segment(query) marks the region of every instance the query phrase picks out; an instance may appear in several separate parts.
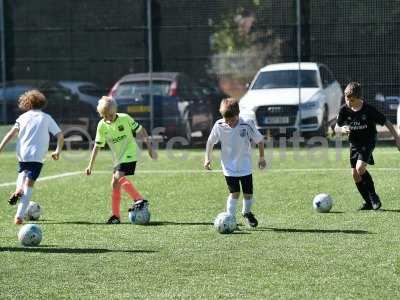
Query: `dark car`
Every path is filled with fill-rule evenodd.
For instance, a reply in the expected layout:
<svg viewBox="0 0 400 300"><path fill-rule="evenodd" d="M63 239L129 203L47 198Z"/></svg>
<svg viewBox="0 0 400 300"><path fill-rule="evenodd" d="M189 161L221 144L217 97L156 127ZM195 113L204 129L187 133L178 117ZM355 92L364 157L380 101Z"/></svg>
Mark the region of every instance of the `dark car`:
<svg viewBox="0 0 400 300"><path fill-rule="evenodd" d="M79 97L80 101L85 102L91 106L95 114L97 114L97 107L98 101L103 95L107 94L107 90L92 82L82 81L66 80L62 80L57 82L65 88L66 88L74 95Z"/></svg>
<svg viewBox="0 0 400 300"><path fill-rule="evenodd" d="M0 111L4 106L4 100L6 103L6 119L2 122L6 124L13 124L19 115L23 113L18 107L18 99L24 92L35 89L43 93L47 99L48 103L44 111L50 114L60 126L64 132L67 138L73 136L77 136L86 141L95 134L97 120L93 119L92 109L89 104L80 101L78 97L62 86L58 83L46 80L23 80L8 82L4 85L0 86Z"/></svg>
<svg viewBox="0 0 400 300"><path fill-rule="evenodd" d="M152 84L151 93L153 94L154 116L154 128L159 127L165 128L163 135L167 138L178 136L184 136L190 143L197 132L201 132L201 137L206 139L213 126L213 121L212 108L208 100L198 89L198 85L195 84L193 80L183 73L164 72L152 73ZM131 115L147 129L150 130L150 89L149 85L150 77L148 73L139 73L135 74L129 74L121 78L114 86L109 94L117 101L119 111L127 113Z"/></svg>

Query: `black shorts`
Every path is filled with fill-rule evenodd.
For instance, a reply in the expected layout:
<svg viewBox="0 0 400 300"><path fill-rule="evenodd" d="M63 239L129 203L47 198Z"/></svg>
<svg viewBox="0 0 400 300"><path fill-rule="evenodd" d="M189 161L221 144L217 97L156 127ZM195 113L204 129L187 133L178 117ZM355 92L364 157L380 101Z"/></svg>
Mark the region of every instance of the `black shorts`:
<svg viewBox="0 0 400 300"><path fill-rule="evenodd" d="M230 193L235 193L240 192L240 185L241 183L243 193L246 194L253 194L253 189L252 174L249 175L240 177L226 176L225 177L228 188Z"/></svg>
<svg viewBox="0 0 400 300"><path fill-rule="evenodd" d="M132 162L118 164L115 168L114 166L114 172L119 171L124 173L124 175L134 175L136 166L136 161Z"/></svg>
<svg viewBox="0 0 400 300"><path fill-rule="evenodd" d="M41 170L43 166L43 163L37 162L19 162L19 166L18 173L25 172L26 172L26 176L30 179L34 181L36 181L40 174Z"/></svg>
<svg viewBox="0 0 400 300"><path fill-rule="evenodd" d="M351 145L350 148L350 164L352 168L355 168L356 166L357 161L360 160L370 165L374 165L374 159L372 153L375 147L375 145L369 145L361 146Z"/></svg>

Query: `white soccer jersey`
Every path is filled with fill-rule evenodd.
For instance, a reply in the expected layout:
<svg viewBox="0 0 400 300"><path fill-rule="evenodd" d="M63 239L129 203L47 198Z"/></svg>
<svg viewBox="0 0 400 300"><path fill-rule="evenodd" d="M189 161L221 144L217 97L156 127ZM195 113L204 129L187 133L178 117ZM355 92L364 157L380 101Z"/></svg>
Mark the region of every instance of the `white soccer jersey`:
<svg viewBox="0 0 400 300"><path fill-rule="evenodd" d="M17 157L20 162L42 162L48 150L49 144L49 133L55 135L62 131L51 116L39 110L30 110L22 114L16 121L14 127L18 128L19 131L16 148Z"/></svg>
<svg viewBox="0 0 400 300"><path fill-rule="evenodd" d="M215 123L208 139L208 143L215 144L219 142L221 143L221 162L224 175L238 177L248 175L252 173L252 163L251 156L252 150L251 145L251 141L258 143L263 140L263 136L256 128L254 122L250 121L245 121L240 117L237 125L232 129L222 118Z"/></svg>

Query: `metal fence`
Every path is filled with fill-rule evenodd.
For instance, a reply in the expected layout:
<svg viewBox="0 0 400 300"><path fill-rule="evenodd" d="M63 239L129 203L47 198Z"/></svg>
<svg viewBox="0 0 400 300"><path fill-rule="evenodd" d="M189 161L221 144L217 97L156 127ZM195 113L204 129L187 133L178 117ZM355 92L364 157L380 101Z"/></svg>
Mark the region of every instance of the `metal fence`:
<svg viewBox="0 0 400 300"><path fill-rule="evenodd" d="M242 99L247 92L248 84L262 67L278 63L314 62L320 64L316 68L316 88L324 91L335 78L342 88L350 81L360 81L365 99L375 105L395 124L400 95L399 22L400 0L372 1L340 0L336 1L322 0L190 0L125 0L100 2L95 0L69 1L41 0L41 2L2 0L2 36L1 61L3 82L27 80L49 80L54 83L62 80L92 82L99 86L99 92L91 92L92 97L107 94L122 75L154 72L154 76L140 79L142 83L150 80L154 86L136 97L142 98L134 108L134 98L122 97L121 109L144 121L155 118L147 124L148 128L163 127L171 130L170 135L177 134L188 138L198 132L205 137L218 115L218 104L222 97L230 96ZM310 101L307 90L314 86L301 85L302 75L277 94L267 92L261 85L258 89L268 100L242 106L254 120L259 128L267 134L284 131L290 133L289 127L313 134L322 134L321 127L324 121L324 108L329 123L337 112L336 101L332 107L327 101L319 103L319 111L313 115L305 102ZM184 110L174 114L165 107L161 109L164 100L179 97L185 103ZM178 88L171 83L164 94L155 91L165 79L159 79L160 72L177 73L171 81L179 84ZM5 95L7 91L2 89L2 123L12 123L14 114L4 108L9 101ZM286 94L293 84L301 89L293 94ZM284 76L289 83L294 75L289 72ZM257 101L252 94L248 102ZM90 106L95 116L95 103ZM297 64L302 68L314 67Z"/></svg>

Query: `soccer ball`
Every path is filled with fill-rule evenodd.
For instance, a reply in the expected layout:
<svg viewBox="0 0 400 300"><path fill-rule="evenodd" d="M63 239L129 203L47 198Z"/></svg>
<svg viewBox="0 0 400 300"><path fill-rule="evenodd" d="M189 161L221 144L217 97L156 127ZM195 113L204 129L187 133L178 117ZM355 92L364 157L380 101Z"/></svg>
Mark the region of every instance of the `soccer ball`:
<svg viewBox="0 0 400 300"><path fill-rule="evenodd" d="M141 225L145 225L149 223L150 221L150 212L148 208L148 202L145 200L141 201L137 201L129 211L128 215L129 219L132 224Z"/></svg>
<svg viewBox="0 0 400 300"><path fill-rule="evenodd" d="M36 224L25 224L20 230L18 234L18 238L22 245L25 246L38 246L40 243L42 239L42 232L40 227Z"/></svg>
<svg viewBox="0 0 400 300"><path fill-rule="evenodd" d="M215 220L214 221L214 227L219 233L224 234L228 234L233 232L237 227L236 218L232 215L226 212L221 212L223 213L218 214Z"/></svg>
<svg viewBox="0 0 400 300"><path fill-rule="evenodd" d="M326 194L319 194L315 196L313 200L313 206L316 211L322 213L326 213L330 211L332 207L333 203L333 201L330 195Z"/></svg>
<svg viewBox="0 0 400 300"><path fill-rule="evenodd" d="M31 201L30 201L28 206L27 211L25 218L28 220L34 221L39 219L42 213L42 209L40 205L38 203Z"/></svg>

